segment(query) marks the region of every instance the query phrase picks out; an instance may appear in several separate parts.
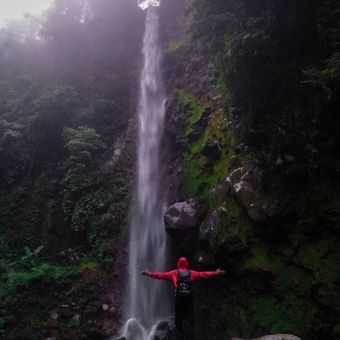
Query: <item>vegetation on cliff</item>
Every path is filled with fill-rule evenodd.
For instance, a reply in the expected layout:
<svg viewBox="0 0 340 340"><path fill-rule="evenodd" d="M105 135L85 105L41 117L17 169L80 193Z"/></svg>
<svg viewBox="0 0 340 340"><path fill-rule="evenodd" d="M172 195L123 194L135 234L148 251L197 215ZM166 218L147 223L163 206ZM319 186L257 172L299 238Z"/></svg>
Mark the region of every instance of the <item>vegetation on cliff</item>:
<svg viewBox="0 0 340 340"><path fill-rule="evenodd" d="M28 16L21 22L9 24L0 30L0 220L0 336L9 339L36 339L44 337L71 338L88 338L96 334L111 334L114 321L105 326L103 319L114 320L117 316L102 310L102 304L112 303L106 294L110 284L109 280L117 253L121 232L126 223L134 158L133 121L129 121L134 111L136 80L143 28L143 12L139 10L134 1L88 1L90 12L84 10L84 1L69 1L57 0L42 18Z"/></svg>
<svg viewBox="0 0 340 340"><path fill-rule="evenodd" d="M185 48L176 51L181 62L187 62L184 74L178 65L176 97L171 107L173 117L180 117L182 122L177 131L183 137L175 143L178 158L184 155L184 184L181 194L182 199L190 197L203 198L208 212L202 225L194 256L198 265L218 265L230 272L225 281L218 283L211 289L204 285L198 290L197 308L198 332L204 338L222 338L233 336L253 337L276 332L296 334L305 339L337 338L339 334L339 269L337 264L340 258L338 243L339 231L339 135L337 111L339 107L339 21L340 7L336 1L220 1L196 0L191 3L187 19L191 24Z"/></svg>

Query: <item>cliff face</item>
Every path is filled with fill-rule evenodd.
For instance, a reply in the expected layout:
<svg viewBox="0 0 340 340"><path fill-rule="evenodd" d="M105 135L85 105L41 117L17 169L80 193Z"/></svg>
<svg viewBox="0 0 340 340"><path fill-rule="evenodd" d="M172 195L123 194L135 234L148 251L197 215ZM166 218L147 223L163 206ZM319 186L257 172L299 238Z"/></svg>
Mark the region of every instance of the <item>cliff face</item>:
<svg viewBox="0 0 340 340"><path fill-rule="evenodd" d="M339 179L337 150L339 142L337 109L339 105L339 46L334 34L339 32L338 22L339 6L336 2L282 2L210 1L198 0L188 4L184 25L181 33L176 32L166 46L165 70L169 94L167 132L170 147L169 158L170 204L195 198L197 213L196 228L183 220L181 233L169 224L176 245L174 256L185 255L191 258L193 268L223 267L228 272L224 279L199 284L196 294L196 323L199 339L223 339L233 336L252 337L274 332L293 333L305 339L337 338L339 330L339 273L337 264L340 256L338 244L339 212ZM167 215L168 222L179 205L174 205ZM183 234L183 225L188 227Z"/></svg>

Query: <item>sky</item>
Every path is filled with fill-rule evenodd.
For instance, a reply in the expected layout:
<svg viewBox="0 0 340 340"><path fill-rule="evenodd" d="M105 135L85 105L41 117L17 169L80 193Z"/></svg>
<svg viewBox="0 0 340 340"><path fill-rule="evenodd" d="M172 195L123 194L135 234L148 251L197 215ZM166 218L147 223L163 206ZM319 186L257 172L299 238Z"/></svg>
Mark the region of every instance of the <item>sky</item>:
<svg viewBox="0 0 340 340"><path fill-rule="evenodd" d="M28 13L34 15L39 15L43 12L51 5L54 0L0 0L0 25L2 25L8 20L14 19L18 19L22 18L25 13Z"/></svg>
<svg viewBox="0 0 340 340"><path fill-rule="evenodd" d="M160 0L138 0L139 5L143 10L150 6L159 6L160 4Z"/></svg>

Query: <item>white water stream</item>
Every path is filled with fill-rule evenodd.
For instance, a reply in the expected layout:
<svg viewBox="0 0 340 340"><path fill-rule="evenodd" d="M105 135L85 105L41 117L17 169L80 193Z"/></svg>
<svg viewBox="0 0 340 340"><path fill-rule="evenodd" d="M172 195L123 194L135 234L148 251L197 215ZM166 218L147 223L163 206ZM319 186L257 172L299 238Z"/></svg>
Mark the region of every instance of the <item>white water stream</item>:
<svg viewBox="0 0 340 340"><path fill-rule="evenodd" d="M153 271L161 271L165 269L166 253L166 243L163 217L164 195L164 185L160 171L160 144L163 132L166 99L164 92L161 68L161 59L162 55L159 43L159 21L157 7L148 7L146 15L146 20L143 44L144 66L141 74L140 87L140 97L138 110L139 124L138 155L138 172L137 205L134 211L130 227L128 292L126 300L126 322L122 334L128 340L143 340L152 339L153 330L158 321L168 317L170 313L170 307L166 292L167 288L163 283L141 275L141 271L147 267Z"/></svg>

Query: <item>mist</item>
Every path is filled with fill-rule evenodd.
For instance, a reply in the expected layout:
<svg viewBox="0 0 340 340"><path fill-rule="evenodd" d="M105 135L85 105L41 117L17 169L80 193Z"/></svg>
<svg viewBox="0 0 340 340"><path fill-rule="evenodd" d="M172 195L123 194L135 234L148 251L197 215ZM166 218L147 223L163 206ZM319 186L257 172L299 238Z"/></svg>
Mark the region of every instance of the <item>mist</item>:
<svg viewBox="0 0 340 340"><path fill-rule="evenodd" d="M337 340L340 335L339 285L340 127L340 2L336 0L62 0L0 0L0 338L8 340L28 339L171 340L228 340L232 339ZM179 280L190 298L184 303L177 303Z"/></svg>

